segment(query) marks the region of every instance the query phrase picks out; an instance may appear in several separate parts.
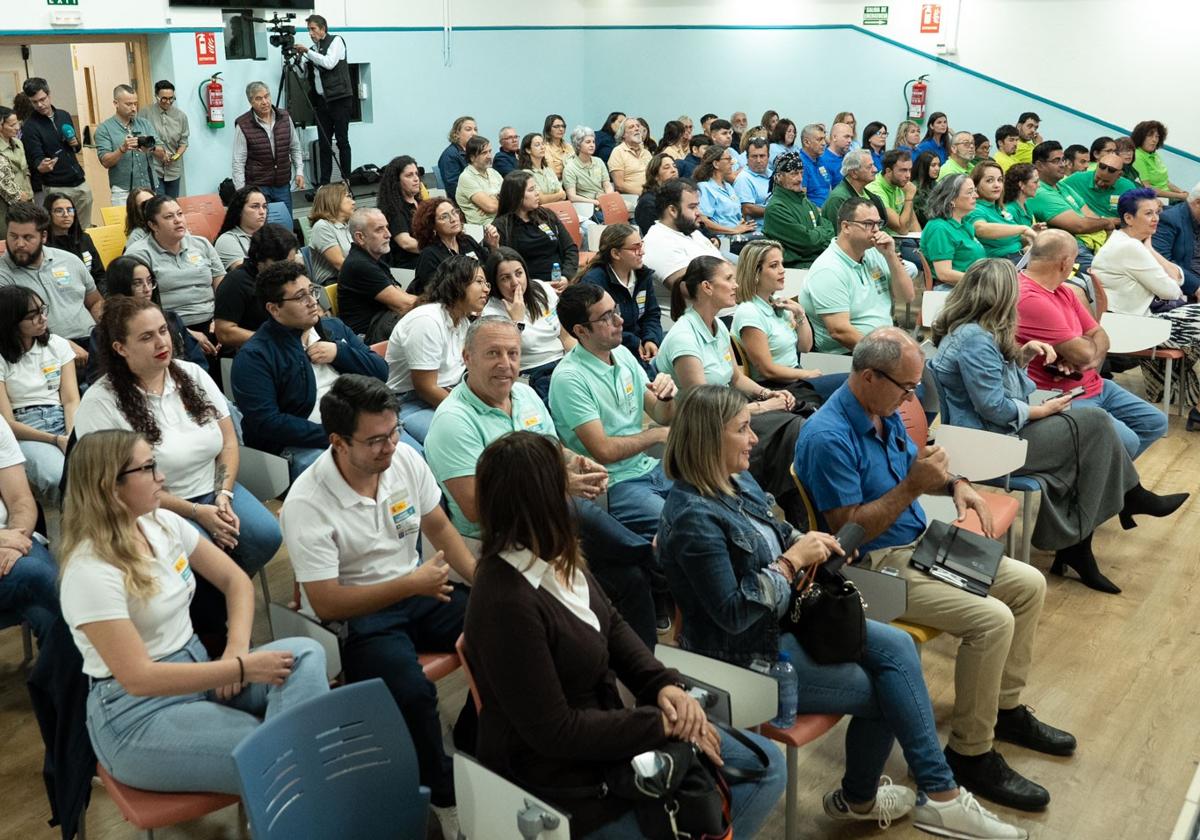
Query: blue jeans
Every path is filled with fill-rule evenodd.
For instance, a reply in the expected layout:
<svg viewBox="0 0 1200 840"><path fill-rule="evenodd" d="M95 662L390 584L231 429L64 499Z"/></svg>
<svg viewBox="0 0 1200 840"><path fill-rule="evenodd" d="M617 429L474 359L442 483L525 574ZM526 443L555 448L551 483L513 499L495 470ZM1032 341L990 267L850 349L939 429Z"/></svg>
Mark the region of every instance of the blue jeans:
<svg viewBox="0 0 1200 840"><path fill-rule="evenodd" d="M57 584L58 569L48 549L38 539L33 539L30 552L18 560L5 576L0 577L0 627L8 627L27 620L39 641L43 639L56 618L61 614Z"/></svg>
<svg viewBox="0 0 1200 840"><path fill-rule="evenodd" d="M627 479L608 487L608 511L611 516L630 530L649 541L655 537L667 495L674 484L666 478L660 463L643 476Z"/></svg>
<svg viewBox="0 0 1200 840"><path fill-rule="evenodd" d="M255 729L264 715L268 719L329 691L324 652L320 644L308 638L289 638L275 641L256 649L290 651L295 657L292 672L282 686L250 684L229 701L218 701L213 691L167 696L132 696L114 679L93 681L87 700L87 728L98 760L115 779L133 787L160 792L200 791L238 794L241 789L231 751ZM195 635L184 647L160 661L178 663L196 663L210 661L203 646Z"/></svg>
<svg viewBox="0 0 1200 840"><path fill-rule="evenodd" d="M291 183L283 186L260 186L259 189L264 195L269 203L282 202L286 205L289 216L292 215L293 207L292 202Z"/></svg>
<svg viewBox="0 0 1200 840"><path fill-rule="evenodd" d="M21 440L17 442L26 460L25 469L32 489L48 505L60 507L60 488L65 460L62 451L54 444L37 441ZM21 408L13 410L14 419L37 430L57 435L66 435L64 410L60 404L48 404Z"/></svg>
<svg viewBox="0 0 1200 840"><path fill-rule="evenodd" d="M549 390L552 373L561 359L550 362L522 371L521 374L527 378L530 386L544 403L549 404Z"/></svg>
<svg viewBox="0 0 1200 840"><path fill-rule="evenodd" d="M436 687L425 676L417 658L418 653L454 651L457 638L462 632L468 593L465 587L456 584L449 603L423 596L410 597L376 612L347 620L347 635L342 647L342 659L348 681L354 682L376 678L383 679L401 711L412 738L417 756L421 784L430 787L432 804L443 807L454 804L453 767L444 750Z"/></svg>
<svg viewBox="0 0 1200 840"><path fill-rule="evenodd" d="M290 481L294 482L299 475L312 465L315 461L325 450L324 448L285 447L280 454L288 461Z"/></svg>
<svg viewBox="0 0 1200 840"><path fill-rule="evenodd" d="M178 198L180 194L181 177L170 181L159 180L158 185L158 193L173 198Z"/></svg>
<svg viewBox="0 0 1200 840"><path fill-rule="evenodd" d="M731 812L734 836L738 838L755 838L784 792L787 783L786 770L779 748L771 741L753 732L744 732L769 757L769 764L762 779L751 782L730 782ZM631 840L642 837L634 811L630 811L622 817L599 828L585 836L584 840ZM760 766L758 759L743 745L722 731L721 736L721 755L726 766L738 768L755 769Z"/></svg>
<svg viewBox="0 0 1200 840"><path fill-rule="evenodd" d="M852 802L863 803L873 801L881 772L896 738L921 791L938 792L955 789L956 783L942 751L921 666L913 642L905 632L884 623L868 620L866 646L862 662L820 666L811 660L791 633L780 634L780 649L788 653L799 677L798 713L840 713L852 715L845 741L846 767L841 789Z"/></svg>
<svg viewBox="0 0 1200 840"><path fill-rule="evenodd" d="M1167 432L1167 417L1160 409L1127 391L1121 386L1111 380L1102 380L1103 386L1101 393L1095 397L1075 400L1074 404L1080 406L1093 406L1107 411L1112 419L1114 429L1128 453L1131 460L1135 459Z"/></svg>
<svg viewBox="0 0 1200 840"><path fill-rule="evenodd" d="M401 395L399 401L399 415L404 432L422 446L418 451L423 452L423 444L434 416L435 408L431 406L412 390Z"/></svg>
<svg viewBox="0 0 1200 840"><path fill-rule="evenodd" d="M581 547L588 561L589 569L599 582L616 609L652 652L657 640L652 592L652 581L656 574L656 563L650 539L635 533L594 502L579 498L572 498L579 529Z"/></svg>

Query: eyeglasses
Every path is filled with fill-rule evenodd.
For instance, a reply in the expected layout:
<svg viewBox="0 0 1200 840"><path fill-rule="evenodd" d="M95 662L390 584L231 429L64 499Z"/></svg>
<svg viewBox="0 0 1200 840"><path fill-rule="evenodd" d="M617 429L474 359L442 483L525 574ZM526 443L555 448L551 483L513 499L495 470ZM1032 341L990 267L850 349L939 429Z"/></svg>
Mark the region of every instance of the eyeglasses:
<svg viewBox="0 0 1200 840"><path fill-rule="evenodd" d="M1066 161L1065 157L1059 157L1057 158L1052 158L1047 160L1047 163L1057 166L1065 165Z"/></svg>
<svg viewBox="0 0 1200 840"><path fill-rule="evenodd" d="M67 216L76 215L76 208L72 207L56 207L51 211L54 215Z"/></svg>
<svg viewBox="0 0 1200 840"><path fill-rule="evenodd" d="M871 370L887 379L891 383L901 390L906 398L915 394L918 386L908 386L899 382L887 373L878 369L872 368Z"/></svg>
<svg viewBox="0 0 1200 840"><path fill-rule="evenodd" d="M156 280L152 277L149 278L132 280L130 285L132 289L141 289L152 290L157 287Z"/></svg>
<svg viewBox="0 0 1200 840"><path fill-rule="evenodd" d="M159 99L160 102L172 103L176 101L176 96L160 96Z"/></svg>
<svg viewBox="0 0 1200 840"><path fill-rule="evenodd" d="M879 137L884 137L888 136L889 132L885 129L878 131L872 136Z"/></svg>
<svg viewBox="0 0 1200 840"><path fill-rule="evenodd" d="M443 213L435 216L435 221L443 223L448 223L458 218L457 214L453 213Z"/></svg>
<svg viewBox="0 0 1200 840"><path fill-rule="evenodd" d="M48 306L44 304L29 311L23 316L22 320L27 321L34 320L40 317L46 317L48 314Z"/></svg>
<svg viewBox="0 0 1200 840"><path fill-rule="evenodd" d="M882 228L883 222L880 220L846 220L850 223L862 226L865 230L872 231L878 230Z"/></svg>
<svg viewBox="0 0 1200 840"><path fill-rule="evenodd" d="M127 469L118 472L117 477L120 478L124 476L137 473L141 473L153 476L158 473L158 465L156 460L153 459L141 466Z"/></svg>
<svg viewBox="0 0 1200 840"><path fill-rule="evenodd" d="M1123 170L1106 164L1101 163L1097 163L1097 168L1102 171L1112 174L1117 174Z"/></svg>
<svg viewBox="0 0 1200 840"><path fill-rule="evenodd" d="M389 434L375 436L361 440L351 437L350 439L357 443L361 443L373 451L378 452L382 451L388 444L398 442L401 432L401 427L398 423Z"/></svg>
<svg viewBox="0 0 1200 840"><path fill-rule="evenodd" d="M319 295L319 287L311 286L309 288L294 295L289 297L282 297L280 302L306 302L310 300L318 299Z"/></svg>
<svg viewBox="0 0 1200 840"><path fill-rule="evenodd" d="M620 250L624 251L639 252L644 252L645 248L643 241L636 244L622 247Z"/></svg>
<svg viewBox="0 0 1200 840"><path fill-rule="evenodd" d="M618 322L622 320L619 312L615 307L606 312L598 318L587 321L588 324L599 323L606 323L611 326L616 326Z"/></svg>

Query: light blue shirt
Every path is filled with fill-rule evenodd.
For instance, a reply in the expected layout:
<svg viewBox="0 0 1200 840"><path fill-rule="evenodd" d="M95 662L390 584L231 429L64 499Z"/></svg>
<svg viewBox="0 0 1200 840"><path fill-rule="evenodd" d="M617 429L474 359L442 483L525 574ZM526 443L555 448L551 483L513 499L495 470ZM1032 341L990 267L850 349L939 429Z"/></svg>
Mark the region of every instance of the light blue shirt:
<svg viewBox="0 0 1200 840"><path fill-rule="evenodd" d="M741 203L732 184L724 183L718 186L716 182L710 179L699 184L700 196L700 209L702 213L714 222L725 227L735 227L742 223Z"/></svg>
<svg viewBox="0 0 1200 840"><path fill-rule="evenodd" d="M769 167L765 174L759 174L752 171L747 165L738 175L733 186L739 201L743 204L755 204L765 207L769 196L771 173ZM758 231L762 230L764 219L760 217L756 220Z"/></svg>

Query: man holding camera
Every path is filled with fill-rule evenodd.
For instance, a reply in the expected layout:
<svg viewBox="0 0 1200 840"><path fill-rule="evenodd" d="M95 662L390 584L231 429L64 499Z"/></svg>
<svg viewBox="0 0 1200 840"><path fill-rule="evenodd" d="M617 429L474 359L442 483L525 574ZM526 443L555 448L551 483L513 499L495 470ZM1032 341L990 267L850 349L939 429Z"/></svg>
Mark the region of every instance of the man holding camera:
<svg viewBox="0 0 1200 840"><path fill-rule="evenodd" d="M332 161L331 137L336 138L339 152L338 161L341 179L348 184L352 168L348 129L353 110L355 92L352 84L344 39L329 33L327 21L323 16L315 14L305 18L313 44L310 48L299 44L293 47L308 63L306 72L317 122L320 166L317 176L319 186L330 182Z"/></svg>
<svg viewBox="0 0 1200 840"><path fill-rule="evenodd" d="M114 114L99 125L95 135L96 150L101 164L108 169L112 206L124 206L129 192L136 188L145 188L156 192L155 180L150 161L151 155L157 152L153 129L148 120L138 114L137 94L129 85L122 84L115 87L113 93Z"/></svg>

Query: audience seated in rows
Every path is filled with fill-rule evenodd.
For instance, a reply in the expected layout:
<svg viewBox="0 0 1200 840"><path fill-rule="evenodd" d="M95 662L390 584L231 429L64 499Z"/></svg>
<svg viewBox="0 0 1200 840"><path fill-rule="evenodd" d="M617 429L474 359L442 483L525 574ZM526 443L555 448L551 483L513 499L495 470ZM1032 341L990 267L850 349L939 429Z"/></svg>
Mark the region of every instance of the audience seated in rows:
<svg viewBox="0 0 1200 840"><path fill-rule="evenodd" d="M368 345L387 339L400 318L414 306L416 297L406 291L394 277L384 259L391 249L391 235L382 212L374 209L356 210L349 222L352 244L338 277L338 315L355 334L363 336ZM448 199L429 199L438 204L457 220L460 214Z"/></svg>
<svg viewBox="0 0 1200 840"><path fill-rule="evenodd" d="M914 203L918 223L923 226L928 222L926 207L930 195L938 180L941 164L936 154L930 150L921 153L914 159L913 170L913 180L917 187Z"/></svg>
<svg viewBox="0 0 1200 840"><path fill-rule="evenodd" d="M521 374L543 402L548 400L551 376L556 366L575 344L575 340L560 322L557 314L559 296L553 283L533 277L523 256L514 249L502 246L491 253L485 265L485 274L489 287L488 301L482 310L482 314L508 318L516 325L521 334Z"/></svg>
<svg viewBox="0 0 1200 840"><path fill-rule="evenodd" d="M853 126L840 122L835 122L830 128L827 146L818 159L819 164L824 167L828 176L831 189L837 187L843 178L842 166L845 155L850 151L854 141L854 133Z"/></svg>
<svg viewBox="0 0 1200 840"><path fill-rule="evenodd" d="M126 209L124 226L124 230L126 238L125 249L127 251L150 235L142 210L146 204L156 193L146 189L136 189L131 191L125 205Z"/></svg>
<svg viewBox="0 0 1200 840"><path fill-rule="evenodd" d="M490 252L499 245L499 233L494 224L485 225L483 242L478 242L464 231L465 218L460 208L447 198L432 198L422 202L413 218L413 233L421 248L414 280L408 286L409 294L420 295L431 280L439 265L451 256L463 255L472 257L482 264Z"/></svg>
<svg viewBox="0 0 1200 840"><path fill-rule="evenodd" d="M841 167L838 184L832 189L822 208L822 215L836 228L837 213L842 203L852 197L868 200L875 204L881 218L886 218L886 209L880 197L865 189L875 179L877 172L871 152L865 150L854 150L843 155L840 160Z"/></svg>
<svg viewBox="0 0 1200 840"><path fill-rule="evenodd" d="M571 132L571 144L575 153L564 161L562 181L567 200L575 204L584 204L591 203L599 213L599 195L614 192L608 169L603 160L595 154L597 139L591 129L583 126L578 126Z"/></svg>
<svg viewBox="0 0 1200 840"><path fill-rule="evenodd" d="M495 154L493 160L493 167L502 177L518 168L517 156L520 148L520 136L514 127L505 126L500 129L498 136L499 149Z"/></svg>
<svg viewBox="0 0 1200 840"><path fill-rule="evenodd" d="M729 817L736 836L756 837L786 784L778 748L754 733L741 733L767 760L766 768L746 746L707 722L703 712L679 686L680 674L663 666L638 640L625 619L602 594L590 556L587 571L564 498L570 481L556 446L539 436L518 431L489 446L479 461L480 505L486 527L476 586L465 620L466 653L482 699L477 756L484 764L508 778L520 779L549 801L570 810L572 835L583 838L644 836L634 804L618 796L572 796L567 790L604 789L608 763L649 750L667 749L670 741L688 742L726 767L760 770L755 779L729 785ZM615 688L618 679L633 693L635 706L628 708Z"/></svg>
<svg viewBox="0 0 1200 840"><path fill-rule="evenodd" d="M616 133L617 126L625 120L626 115L620 111L609 112L596 135L596 149L595 154L606 166L612 151L620 140ZM578 152L578 145L575 150Z"/></svg>
<svg viewBox="0 0 1200 840"><path fill-rule="evenodd" d="M463 626L468 589L447 579L451 567L468 586L474 578L475 560L445 513L432 471L414 449L400 443L401 427L393 395L375 378L349 374L340 376L321 400L320 412L330 445L292 486L279 517L291 563L307 604L321 621L341 621L341 658L348 682L382 678L400 709L415 747L421 784L431 789L431 804L447 838L457 834L452 763L444 751L436 688L424 675L415 646L423 652L451 652ZM417 544L422 539L429 556L422 564Z"/></svg>
<svg viewBox="0 0 1200 840"><path fill-rule="evenodd" d="M1037 220L1045 222L1049 227L1063 230L1075 236L1078 242L1077 262L1081 271L1086 272L1090 266L1095 253L1103 246L1109 231L1116 228L1117 219L1097 216L1070 188L1064 189L1060 183L1066 174L1066 160L1061 143L1051 140L1039 143L1033 151L1033 164L1037 169L1040 181L1036 194L1026 202L1027 209Z"/></svg>
<svg viewBox="0 0 1200 840"><path fill-rule="evenodd" d="M677 168L680 177L692 178L696 168L700 163L707 148L712 145L712 139L705 134L698 134L691 137L689 144L689 153L684 157L677 160Z"/></svg>
<svg viewBox="0 0 1200 840"><path fill-rule="evenodd" d="M260 81L253 81L246 86L246 96L251 108L234 120L232 155L232 180L235 188L240 189L248 184L259 187L269 202L283 202L290 218L293 211L291 185L301 190L305 187L303 154L296 126L289 113L274 106L268 85Z"/></svg>
<svg viewBox="0 0 1200 840"><path fill-rule="evenodd" d="M926 530L927 518L917 499L927 493L951 495L961 517L970 509L978 513L985 535L994 536L990 509L968 481L949 474L947 453L933 445L917 451L897 410L903 402L913 399L924 370L924 358L915 340L898 328L886 327L866 335L855 347L850 380L803 426L795 451L794 470L828 531L834 534L850 521L866 530L866 541L858 550L872 569L891 568L907 581L908 598L903 620L935 628L963 640L956 653L955 699L945 757L957 783L996 803L1021 810L1039 811L1051 800L1046 789L1011 769L993 745L997 738L1052 755L1072 755L1077 743L1072 735L1041 722L1019 701L1032 663L1034 640L1046 590L1041 571L1005 556L986 598L959 589L909 565L916 544Z"/></svg>
<svg viewBox="0 0 1200 840"><path fill-rule="evenodd" d="M779 242L784 248L785 265L790 268L808 268L826 248L835 234L834 226L822 215L821 210L808 196L805 183L807 176L803 153L783 152L775 160L773 187L765 209L763 232L765 237Z"/></svg>
<svg viewBox="0 0 1200 840"><path fill-rule="evenodd" d="M464 152L468 165L460 174L454 195L455 202L462 211L468 224L488 225L494 220L498 207L498 198L503 176L492 167L493 154L490 140L477 134L467 142Z"/></svg>
<svg viewBox="0 0 1200 840"><path fill-rule="evenodd" d="M544 151L546 160L555 177L561 180L564 174L566 160L576 155L576 150L566 135L567 122L560 114L550 114L545 118L542 133L545 146Z"/></svg>
<svg viewBox="0 0 1200 840"><path fill-rule="evenodd" d="M352 244L348 223L356 208L356 202L343 182L322 185L317 191L308 218L312 225L308 240L314 283L322 286L336 281ZM393 245L390 252L397 250Z"/></svg>
<svg viewBox="0 0 1200 840"><path fill-rule="evenodd" d="M657 193L660 186L668 181L679 177L677 163L671 156L664 152L659 152L652 157L646 169L646 180L642 194L639 196L633 212L633 219L643 236L657 219Z"/></svg>
<svg viewBox="0 0 1200 840"><path fill-rule="evenodd" d="M875 165L877 172L882 173L884 169L884 157L888 151L887 146L888 130L885 124L881 122L875 121L867 124L863 131L861 148L869 152Z"/></svg>
<svg viewBox="0 0 1200 840"><path fill-rule="evenodd" d="M1017 148L1014 154L1017 163L1034 163L1033 154L1035 147L1045 140L1039 132L1041 119L1035 112L1024 112L1019 115L1016 126L1018 133L1018 141Z"/></svg>
<svg viewBox="0 0 1200 840"><path fill-rule="evenodd" d="M944 166L951 153L952 135L949 128L948 118L944 112L934 112L929 115L925 134L922 140L915 148L915 157L925 152L931 152L937 156L940 166Z"/></svg>
<svg viewBox="0 0 1200 840"><path fill-rule="evenodd" d="M394 158L383 168L376 196L376 206L383 214L391 236L390 250L386 256L389 267L416 270L420 247L412 231L414 215L424 192L418 165L413 157L402 155Z"/></svg>
<svg viewBox="0 0 1200 840"><path fill-rule="evenodd" d="M1005 173L1013 166L1019 163L1016 156L1017 147L1019 142L1019 133L1016 125L1006 124L996 128L995 135L996 149L992 157Z"/></svg>
<svg viewBox="0 0 1200 840"><path fill-rule="evenodd" d="M539 200L542 205L565 200L567 196L559 176L546 155L547 144L542 134L530 133L521 139L518 157L518 167L529 174L537 185Z"/></svg>
<svg viewBox="0 0 1200 840"><path fill-rule="evenodd" d="M1117 206L1120 196L1124 193L1137 188L1138 185L1122 176L1122 163L1119 155L1114 151L1102 153L1090 170L1077 171L1067 176L1060 182L1064 188L1074 192L1084 205L1099 217L1118 218Z"/></svg>
<svg viewBox="0 0 1200 840"><path fill-rule="evenodd" d="M666 155L677 161L688 155L690 134L686 133L684 125L680 120L669 120L664 124L659 143L659 153Z"/></svg>
<svg viewBox="0 0 1200 840"><path fill-rule="evenodd" d="M449 144L440 155L437 166L442 187L452 200L456 199L458 182L462 172L470 165L465 152L467 144L477 131L475 118L468 116L462 116L455 119L448 134Z"/></svg>
<svg viewBox="0 0 1200 840"><path fill-rule="evenodd" d="M238 267L247 256L252 235L267 222L267 198L257 186L245 186L236 191L228 207L214 246L226 271Z"/></svg>
<svg viewBox="0 0 1200 840"><path fill-rule="evenodd" d="M919 155L917 148L921 141L921 133L919 124L912 120L904 120L897 125L893 149L908 153L914 161Z"/></svg>
<svg viewBox="0 0 1200 840"><path fill-rule="evenodd" d="M661 312L653 284L654 272L644 265L645 247L641 236L633 226L626 224L607 225L600 238L598 251L576 279L580 282L594 284L605 290L615 302L620 313L622 322L622 343L642 364L648 374L654 373L653 362L659 351L663 336Z"/></svg>
<svg viewBox="0 0 1200 840"><path fill-rule="evenodd" d="M62 193L48 192L43 203L43 207L49 215L50 222L45 245L74 255L80 258L90 275L97 289L103 294L105 290L105 267L91 238L81 225L74 202L68 195Z"/></svg>
<svg viewBox="0 0 1200 840"><path fill-rule="evenodd" d="M701 386L685 395L667 444L665 466L674 481L658 536L668 574L683 617L680 644L687 649L746 667L758 660L774 663L785 652L797 671L801 714L844 713L853 715L846 734L845 772L840 786L823 797L823 812L833 820L871 820L885 826L913 811L916 826L954 831L957 837L1028 837L1025 832L1006 825L975 802L971 793L960 787L938 744L931 703L913 642L903 630L879 622L867 621L865 651L859 663L823 666L814 661L791 633L780 633L779 619L790 607L792 591L806 569L843 552L833 536L814 530L804 535L775 517L770 499L746 471L755 441L748 403L738 391L717 386ZM924 802L917 806L917 794L880 776L895 739L899 740Z"/></svg>
<svg viewBox="0 0 1200 840"><path fill-rule="evenodd" d="M1160 216L1159 223L1151 238L1154 250L1181 268L1184 274L1183 291L1190 297L1195 297L1200 290L1200 264L1197 260L1200 250L1197 243L1200 238L1200 183L1188 193L1187 200L1167 207Z"/></svg>
<svg viewBox="0 0 1200 840"><path fill-rule="evenodd" d="M217 288L214 300L214 331L222 349L233 354L247 342L268 317L257 297L256 284L259 273L277 262L296 262L298 243L292 231L282 225L268 224L260 228L251 238L247 256L238 267L230 271Z"/></svg>
<svg viewBox="0 0 1200 840"><path fill-rule="evenodd" d="M715 142L706 150L701 162L694 171L694 177L700 192L700 210L704 218L703 227L706 234L731 238L731 251L738 252L747 240L758 235L756 222L747 219L743 213L740 200L734 188L736 166L732 150Z"/></svg>
<svg viewBox="0 0 1200 840"><path fill-rule="evenodd" d="M521 254L527 264L531 277L553 283L556 291L561 291L578 270L579 250L567 229L556 213L541 206L541 195L536 181L530 173L524 170L518 170L505 176L499 194L498 214L494 222L501 245L511 248ZM554 277L554 266L557 266L558 276Z"/></svg>
<svg viewBox="0 0 1200 840"><path fill-rule="evenodd" d="M773 170L778 155L785 153L799 153L800 149L795 146L798 136L797 128L794 122L787 118L779 118L773 126L769 126L770 155L769 165Z"/></svg>
<svg viewBox="0 0 1200 840"><path fill-rule="evenodd" d="M1170 181L1166 165L1159 155L1159 150L1166 144L1167 132L1166 126L1157 120L1141 121L1132 130L1130 138L1135 148L1133 166L1145 186L1155 190L1158 196L1177 201L1186 199L1187 193Z"/></svg>
<svg viewBox="0 0 1200 840"><path fill-rule="evenodd" d="M885 223L885 230L889 235L896 236L921 230L921 224L917 218L914 201L918 186L913 180L913 163L911 155L906 150L892 149L883 156L883 165L873 181L866 186L866 191L880 198L884 206L884 213L881 217Z"/></svg>
<svg viewBox="0 0 1200 840"><path fill-rule="evenodd" d="M245 445L286 457L292 481L312 464L328 446L328 438L321 424L321 400L341 374L352 373L386 380L388 365L337 318L322 316L317 300L318 288L295 262L284 260L261 270L256 279L256 297L268 317L234 357L231 380L234 401L242 414Z"/></svg>
<svg viewBox="0 0 1200 840"><path fill-rule="evenodd" d="M822 206L834 184L834 177L831 171L821 159L826 149L826 133L824 127L818 124L808 124L800 132L801 147L800 154L804 174L803 185L809 200L818 207Z"/></svg>
<svg viewBox="0 0 1200 840"><path fill-rule="evenodd" d="M931 270L935 289L945 291L958 282L965 271L973 262L986 256L986 251L974 232L974 224L967 219L977 208L977 191L970 175L956 174L938 180L929 197L927 205L928 220L923 226L920 250Z"/></svg>
<svg viewBox="0 0 1200 840"><path fill-rule="evenodd" d="M975 155L975 144L972 132L961 131L954 133L948 157L943 161L939 171L939 180L954 175L970 175Z"/></svg>

